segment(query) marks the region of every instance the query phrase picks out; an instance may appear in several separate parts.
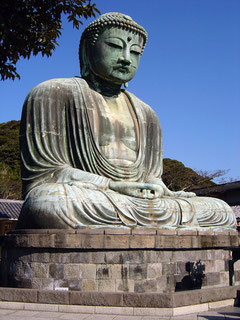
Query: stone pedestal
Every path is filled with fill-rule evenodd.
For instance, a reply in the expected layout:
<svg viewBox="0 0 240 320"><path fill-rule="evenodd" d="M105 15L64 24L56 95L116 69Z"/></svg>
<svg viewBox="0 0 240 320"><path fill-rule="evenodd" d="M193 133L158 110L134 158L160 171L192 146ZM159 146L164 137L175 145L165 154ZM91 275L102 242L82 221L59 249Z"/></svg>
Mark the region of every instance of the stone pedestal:
<svg viewBox="0 0 240 320"><path fill-rule="evenodd" d="M239 246L238 232L225 232L197 231L139 228L130 229L126 228L117 229L105 228L84 228L76 230L20 230L7 234L2 240L2 286L46 290L73 290L83 292L140 293L170 293L191 288L207 288L228 287L231 280L229 274L229 263L232 259L232 249ZM200 282L194 284L194 277L189 274L189 267L200 260L202 268L202 275ZM240 267L237 266L235 284L240 284L238 275Z"/></svg>

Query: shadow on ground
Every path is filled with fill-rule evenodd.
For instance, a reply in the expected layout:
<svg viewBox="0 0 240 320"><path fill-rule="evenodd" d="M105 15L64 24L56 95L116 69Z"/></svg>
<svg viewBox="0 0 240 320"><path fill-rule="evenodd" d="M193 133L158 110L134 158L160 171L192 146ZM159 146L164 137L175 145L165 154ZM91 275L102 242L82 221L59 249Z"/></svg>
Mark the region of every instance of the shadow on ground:
<svg viewBox="0 0 240 320"><path fill-rule="evenodd" d="M198 320L202 319L201 320L205 319L208 320L236 320L239 315L240 314L220 314L222 315L218 314L220 315L198 315L197 318Z"/></svg>

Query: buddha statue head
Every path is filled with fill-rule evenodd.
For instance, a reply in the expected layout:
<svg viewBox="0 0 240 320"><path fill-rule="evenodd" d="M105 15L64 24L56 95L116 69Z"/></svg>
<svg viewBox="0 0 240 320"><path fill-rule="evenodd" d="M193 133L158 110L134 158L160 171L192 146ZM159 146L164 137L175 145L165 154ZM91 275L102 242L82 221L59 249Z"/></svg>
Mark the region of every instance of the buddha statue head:
<svg viewBox="0 0 240 320"><path fill-rule="evenodd" d="M79 50L80 64L82 77L96 83L103 82L119 86L125 84L133 78L138 68L140 57L144 49L147 39L147 33L144 28L139 25L128 16L117 12L111 12L102 15L89 24L84 31L81 38Z"/></svg>

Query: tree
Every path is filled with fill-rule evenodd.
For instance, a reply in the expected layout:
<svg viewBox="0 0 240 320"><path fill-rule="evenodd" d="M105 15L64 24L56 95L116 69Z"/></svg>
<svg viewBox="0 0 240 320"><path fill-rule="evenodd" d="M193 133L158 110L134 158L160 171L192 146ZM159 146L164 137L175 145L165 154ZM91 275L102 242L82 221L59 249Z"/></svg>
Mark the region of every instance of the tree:
<svg viewBox="0 0 240 320"><path fill-rule="evenodd" d="M16 175L16 172L13 171L10 166L9 166L4 163L0 163L0 198L5 199L21 199L22 197L21 193L22 187L20 176ZM19 168L19 172L20 174L20 170Z"/></svg>
<svg viewBox="0 0 240 320"><path fill-rule="evenodd" d="M236 181L236 179L232 178L228 178L222 177L229 172L229 170L225 170L219 169L217 170L210 171L206 170L196 170L197 174L201 176L202 178L202 183L209 181L214 179L218 183L224 183L224 181L227 183ZM205 187L203 186L201 185L201 187Z"/></svg>
<svg viewBox="0 0 240 320"><path fill-rule="evenodd" d="M44 56L48 57L52 55L53 51L58 44L57 41L61 34L62 25L61 20L61 15L66 14L69 22L73 22L73 27L79 28L82 23L81 19L91 17L100 12L96 7L95 3L91 3L92 0L9 0L5 1L1 1L0 10L0 68L1 80L20 78L20 75L17 73L16 64L21 57L30 59L31 54L36 55L40 53Z"/></svg>
<svg viewBox="0 0 240 320"><path fill-rule="evenodd" d="M11 199L21 199L21 189L20 166L20 162L19 139L19 133L20 121L11 121L9 122L0 124L0 198Z"/></svg>
<svg viewBox="0 0 240 320"><path fill-rule="evenodd" d="M221 177L226 174L229 170L216 170L211 172L204 170L206 171L201 170L197 171L187 167L185 167L183 163L179 161L170 159L166 157L163 161L164 168L162 178L164 182L170 189L174 191L183 190L188 190L188 191L192 189L206 187L211 186L216 184L212 180L216 178Z"/></svg>

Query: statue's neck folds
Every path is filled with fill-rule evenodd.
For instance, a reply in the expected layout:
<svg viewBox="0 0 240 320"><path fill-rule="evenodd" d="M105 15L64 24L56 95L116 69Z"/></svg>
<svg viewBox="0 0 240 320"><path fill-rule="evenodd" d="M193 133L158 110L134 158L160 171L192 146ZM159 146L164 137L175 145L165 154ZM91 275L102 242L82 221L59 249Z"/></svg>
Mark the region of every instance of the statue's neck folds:
<svg viewBox="0 0 240 320"><path fill-rule="evenodd" d="M104 96L111 97L117 97L121 92L121 84L116 84L112 82L107 81L91 73L85 79L88 83L91 88L92 89L98 92Z"/></svg>

